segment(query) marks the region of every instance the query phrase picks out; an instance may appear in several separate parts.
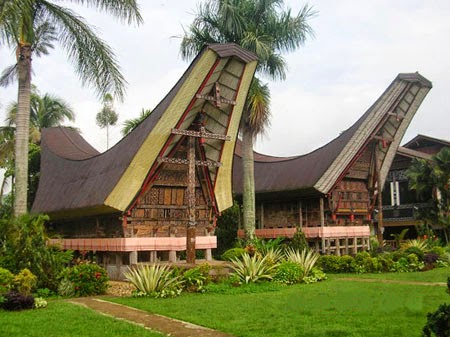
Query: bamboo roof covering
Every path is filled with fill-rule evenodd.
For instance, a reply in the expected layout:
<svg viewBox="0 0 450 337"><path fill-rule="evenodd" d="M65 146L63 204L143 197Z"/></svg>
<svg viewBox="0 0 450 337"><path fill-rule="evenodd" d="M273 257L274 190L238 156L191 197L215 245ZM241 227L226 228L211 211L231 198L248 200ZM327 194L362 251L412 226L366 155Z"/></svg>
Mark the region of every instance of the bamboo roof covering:
<svg viewBox="0 0 450 337"><path fill-rule="evenodd" d="M174 128L186 130L201 110L205 115L205 128L207 132L229 136L231 142L212 139L205 139L205 160L221 161L223 166L208 168L212 183L217 205L219 212L232 205L231 177L233 154L239 124L245 99L256 68L256 56L234 44L208 45L193 61L181 78L162 101L155 108L152 113L131 132L112 148L101 154L94 150L76 131L63 128L45 129L42 134L41 173L38 191L31 212L47 213L53 218L66 218L116 212L125 212L140 191L148 176L160 165L157 158L169 155L181 136L174 136L171 131ZM223 99L234 104L211 104L208 97L217 85L221 87L220 94Z"/></svg>
<svg viewBox="0 0 450 337"><path fill-rule="evenodd" d="M354 159L364 150L368 143L382 131L390 134L392 138L388 146L384 149L381 158L380 172L383 183L404 133L424 98L432 86L431 82L418 73L404 73L398 75L376 102L353 125L327 144L314 151L304 155L285 157L276 157L255 153L254 159L255 191L260 194L279 192L284 193L295 192L299 195L303 194L327 194L335 184L349 168ZM233 169L233 189L238 195L242 193L242 160L240 146L237 145Z"/></svg>

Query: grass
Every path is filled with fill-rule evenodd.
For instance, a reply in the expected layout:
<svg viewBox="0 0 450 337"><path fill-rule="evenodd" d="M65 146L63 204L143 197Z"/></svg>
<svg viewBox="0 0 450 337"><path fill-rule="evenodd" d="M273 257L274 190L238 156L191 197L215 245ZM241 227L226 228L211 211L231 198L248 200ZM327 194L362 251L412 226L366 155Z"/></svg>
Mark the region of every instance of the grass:
<svg viewBox="0 0 450 337"><path fill-rule="evenodd" d="M30 337L71 337L75 336L80 337L120 337L124 336L143 337L162 337L163 335L126 322L101 315L89 309L76 305L61 301L50 301L47 308L42 309L11 312L0 310L0 337L7 337L21 336Z"/></svg>
<svg viewBox="0 0 450 337"><path fill-rule="evenodd" d="M392 280L411 281L424 282L447 282L447 277L450 276L450 268L437 268L426 272L395 273L361 274L336 274L330 275L330 278L343 278L347 277L354 278L379 279Z"/></svg>
<svg viewBox="0 0 450 337"><path fill-rule="evenodd" d="M330 280L314 284L283 287L263 286L264 293L254 288L233 289L229 295L219 286L213 289L214 293L196 294L185 294L178 298L171 299L125 298L110 299L116 302L220 330L238 336L248 337L275 336L312 336L419 336L426 320L426 314L437 309L438 305L450 299L445 292L446 287L384 283L369 283L354 281L340 281L333 276ZM391 279L405 275L406 280L445 282L450 272L448 268L425 273L397 274L381 274ZM372 275L361 275L365 277Z"/></svg>

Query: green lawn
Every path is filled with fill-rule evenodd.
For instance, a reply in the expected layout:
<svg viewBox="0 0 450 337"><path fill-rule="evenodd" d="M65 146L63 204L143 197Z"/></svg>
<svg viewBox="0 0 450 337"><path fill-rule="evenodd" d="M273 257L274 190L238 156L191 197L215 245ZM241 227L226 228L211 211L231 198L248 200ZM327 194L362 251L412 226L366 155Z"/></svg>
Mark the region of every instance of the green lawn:
<svg viewBox="0 0 450 337"><path fill-rule="evenodd" d="M44 336L49 337L120 337L124 336L143 337L162 337L162 335L128 323L98 314L91 310L80 306L61 301L53 301L49 303L47 308L34 310L29 310L17 312L11 312L0 310L0 337L40 337Z"/></svg>
<svg viewBox="0 0 450 337"><path fill-rule="evenodd" d="M357 278L380 279L393 280L414 281L423 282L442 282L446 283L447 279L450 275L450 268L437 268L430 271L424 272L397 273L389 273L367 274L338 274L328 275L332 278L342 278L346 277Z"/></svg>
<svg viewBox="0 0 450 337"><path fill-rule="evenodd" d="M315 284L284 287L267 286L264 292L253 289L236 289L233 294L212 293L198 294L185 294L178 298L170 299L124 298L111 299L112 301L217 329L238 336L284 336L409 336L420 336L428 312L436 310L439 304L445 301L450 302L450 296L445 293L446 287L384 283L379 282L373 283L337 280L333 275L329 280ZM404 276L408 280L444 282L450 274L450 268L423 273L379 275L390 279ZM367 277L372 275L361 275Z"/></svg>

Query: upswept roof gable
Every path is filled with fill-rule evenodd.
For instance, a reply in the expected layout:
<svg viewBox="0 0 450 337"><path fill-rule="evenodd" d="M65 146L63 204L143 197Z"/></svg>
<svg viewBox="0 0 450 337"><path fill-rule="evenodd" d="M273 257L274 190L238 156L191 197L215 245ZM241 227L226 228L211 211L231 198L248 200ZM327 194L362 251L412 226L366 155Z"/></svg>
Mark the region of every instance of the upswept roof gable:
<svg viewBox="0 0 450 337"><path fill-rule="evenodd" d="M376 102L365 112L357 122L330 142L316 150L304 155L288 157L273 157L255 153L255 192L264 193L313 189L318 192L326 194L342 176L349 167L355 157L360 154L371 139L378 133L387 131L391 133L393 138L383 153L381 166L382 182L384 180L393 158L405 131L411 120L425 96L432 87L431 82L418 73L407 73L398 75ZM242 159L239 147L235 155L233 179L234 191L238 194L242 194Z"/></svg>
<svg viewBox="0 0 450 337"><path fill-rule="evenodd" d="M219 155L214 154L218 159L223 161L223 165L215 174L215 191L219 208L224 209L231 205L231 164L230 148L234 148L238 125L247 91L256 68L256 58L253 54L243 50L234 44L208 45L194 60L178 82L147 118L135 129L112 148L100 155L78 135L61 130L48 130L43 132L42 143L41 178L37 194L32 211L48 213L54 217L67 217L84 215L89 213L121 212L125 211L137 194L160 153L171 135L171 129L182 124L184 120L192 120L200 109L204 107L196 96L211 87L214 81L222 82L230 87L222 91L224 96L234 94L235 106L230 110L225 123L226 127L219 130L230 136L232 141L222 145ZM214 117L221 118L221 114L208 118L207 128L217 130ZM211 114L218 113L211 108ZM229 192L221 190L228 188Z"/></svg>

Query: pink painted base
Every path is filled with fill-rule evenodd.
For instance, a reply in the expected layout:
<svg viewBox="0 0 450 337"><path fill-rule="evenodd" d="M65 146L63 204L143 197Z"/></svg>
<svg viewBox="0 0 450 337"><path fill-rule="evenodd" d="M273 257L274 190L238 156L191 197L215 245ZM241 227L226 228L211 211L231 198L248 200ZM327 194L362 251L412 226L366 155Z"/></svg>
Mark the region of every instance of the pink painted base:
<svg viewBox="0 0 450 337"><path fill-rule="evenodd" d="M301 228L307 239L322 238L343 238L347 237L351 238L356 237L370 237L370 226L333 226L331 227L311 227ZM283 237L292 238L296 232L296 228L266 228L255 230L255 233L258 238L272 238ZM239 229L238 233L238 237L243 238L244 236L244 231Z"/></svg>
<svg viewBox="0 0 450 337"><path fill-rule="evenodd" d="M91 251L111 251L120 252L143 251L182 251L186 250L186 237L152 237L150 238L119 238L77 239L50 239L49 244L61 246L62 249L68 250ZM196 249L202 249L217 248L217 236L196 236Z"/></svg>

